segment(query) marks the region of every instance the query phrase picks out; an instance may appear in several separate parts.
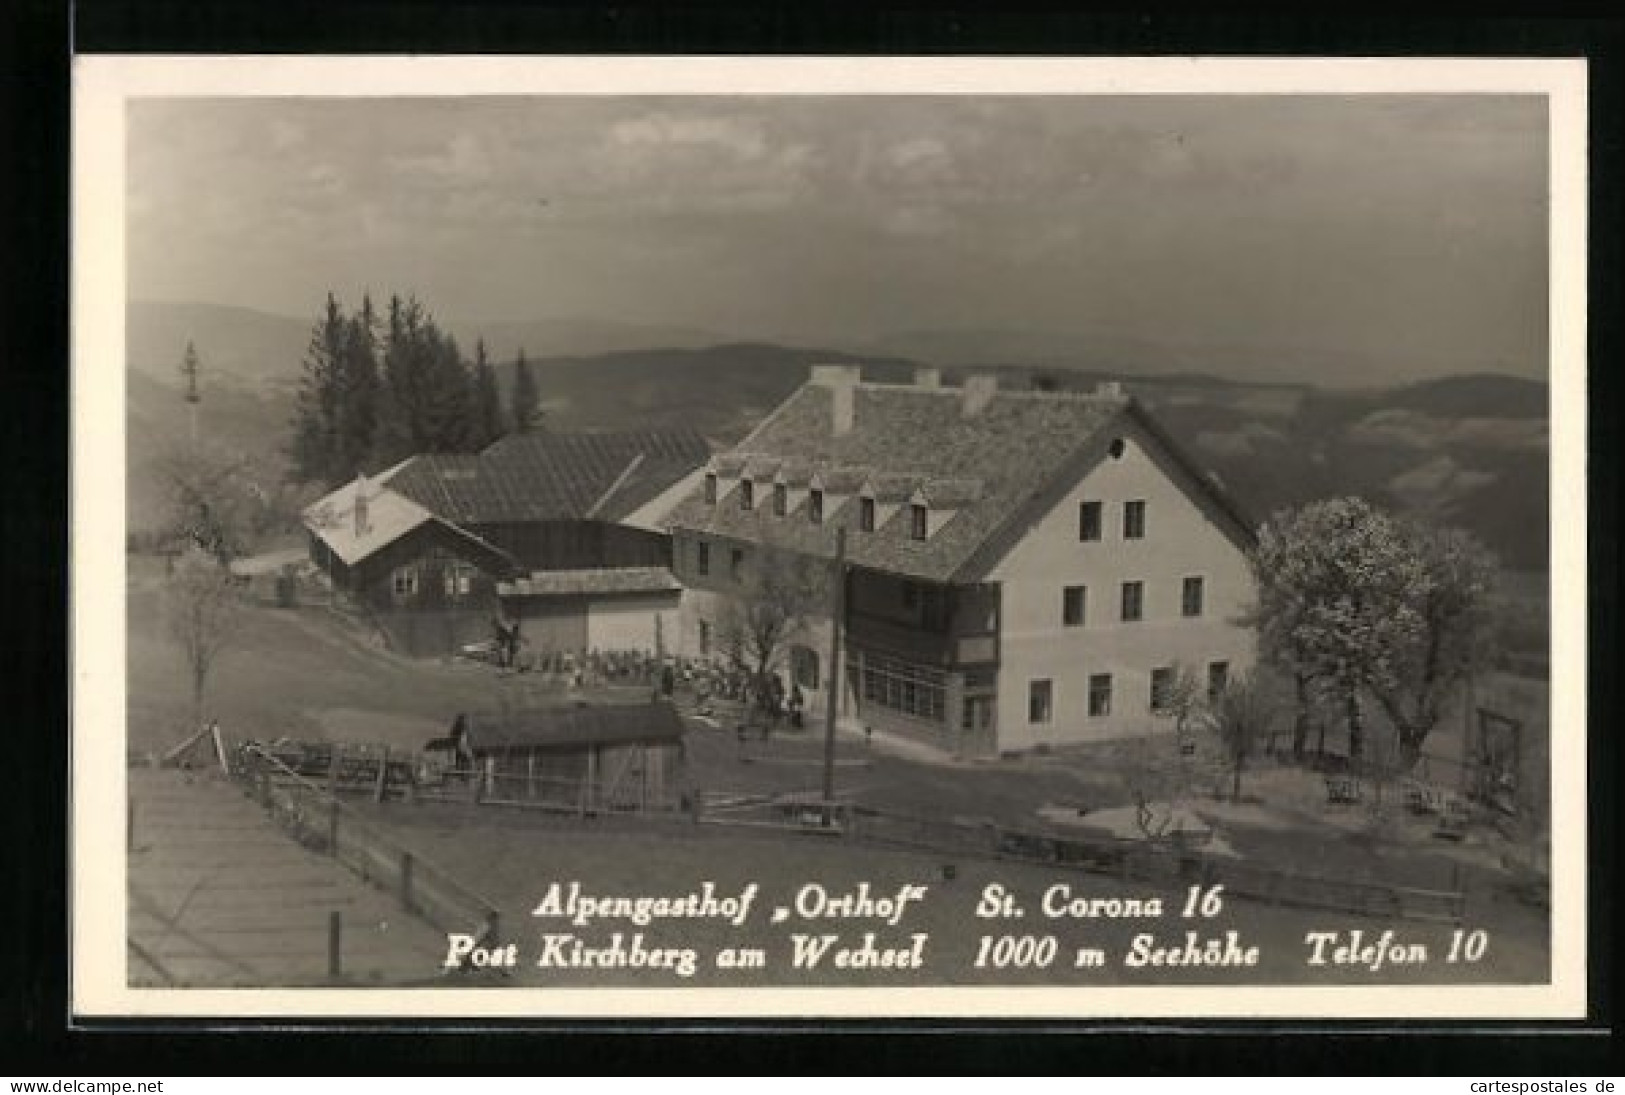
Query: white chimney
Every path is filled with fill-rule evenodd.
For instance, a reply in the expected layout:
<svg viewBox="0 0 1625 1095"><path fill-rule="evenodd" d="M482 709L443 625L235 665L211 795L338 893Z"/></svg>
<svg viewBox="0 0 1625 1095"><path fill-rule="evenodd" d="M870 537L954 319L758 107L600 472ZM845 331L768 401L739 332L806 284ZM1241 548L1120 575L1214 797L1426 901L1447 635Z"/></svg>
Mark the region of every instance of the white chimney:
<svg viewBox="0 0 1625 1095"><path fill-rule="evenodd" d="M855 388L861 380L861 366L851 365L813 365L811 373L811 383L828 388L831 392L832 434L838 436L849 433L853 427L855 419Z"/></svg>
<svg viewBox="0 0 1625 1095"><path fill-rule="evenodd" d="M354 490L353 514L354 518L354 535L358 538L364 537L370 530L368 510L368 480L364 474L358 474Z"/></svg>
<svg viewBox="0 0 1625 1095"><path fill-rule="evenodd" d="M983 374L966 377L962 390L962 412L964 418L974 417L987 407L999 390L997 377Z"/></svg>
<svg viewBox="0 0 1625 1095"><path fill-rule="evenodd" d="M939 367L927 366L915 367L914 374L914 385L919 388L926 389L935 389L941 386L941 375Z"/></svg>

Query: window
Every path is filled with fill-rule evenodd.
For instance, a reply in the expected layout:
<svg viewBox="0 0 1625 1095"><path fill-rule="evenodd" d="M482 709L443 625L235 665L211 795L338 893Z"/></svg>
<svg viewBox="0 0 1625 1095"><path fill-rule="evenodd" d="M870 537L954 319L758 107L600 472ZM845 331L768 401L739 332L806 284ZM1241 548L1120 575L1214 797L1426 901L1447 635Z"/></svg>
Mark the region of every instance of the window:
<svg viewBox="0 0 1625 1095"><path fill-rule="evenodd" d="M472 568L463 563L451 563L443 571L443 587L446 598L453 599L469 595L472 589Z"/></svg>
<svg viewBox="0 0 1625 1095"><path fill-rule="evenodd" d="M860 500L859 523L860 530L866 532L874 532L876 523L876 507L874 499L865 497Z"/></svg>
<svg viewBox="0 0 1625 1095"><path fill-rule="evenodd" d="M1152 713L1167 713L1172 705L1175 686L1175 670L1171 667L1159 667L1151 670L1149 703Z"/></svg>
<svg viewBox="0 0 1625 1095"><path fill-rule="evenodd" d="M730 574L733 580L738 581L742 578L745 555L744 550L740 548L732 548L730 558Z"/></svg>
<svg viewBox="0 0 1625 1095"><path fill-rule="evenodd" d="M704 497L707 504L714 504L717 502L718 492L718 479L716 473L707 473L704 480Z"/></svg>
<svg viewBox="0 0 1625 1095"><path fill-rule="evenodd" d="M1145 535L1146 504L1144 500L1135 500L1124 503L1123 526L1123 534L1125 539L1142 539Z"/></svg>
<svg viewBox="0 0 1625 1095"><path fill-rule="evenodd" d="M1086 612L1086 586L1067 586L1063 592L1063 624L1068 627L1079 627L1084 625Z"/></svg>
<svg viewBox="0 0 1625 1095"><path fill-rule="evenodd" d="M945 673L941 670L871 653L865 656L861 673L862 693L864 700L911 717L941 724L945 722ZM850 678L856 681L860 677L856 661L848 661Z"/></svg>
<svg viewBox="0 0 1625 1095"><path fill-rule="evenodd" d="M1099 541L1102 537L1102 503L1095 501L1087 501L1080 504L1079 517L1079 540L1083 542Z"/></svg>
<svg viewBox="0 0 1625 1095"><path fill-rule="evenodd" d="M915 503L911 508L911 538L920 541L927 539L928 523L927 507Z"/></svg>
<svg viewBox="0 0 1625 1095"><path fill-rule="evenodd" d="M1222 661L1217 661L1209 664L1208 669L1208 694L1210 699L1215 699L1226 689L1228 682L1228 662Z"/></svg>
<svg viewBox="0 0 1625 1095"><path fill-rule="evenodd" d="M395 569L392 575L392 586L394 595L398 598L415 596L418 591L418 570L416 566L408 566Z"/></svg>
<svg viewBox="0 0 1625 1095"><path fill-rule="evenodd" d="M754 481L747 478L740 481L740 509L745 510L752 510L754 506Z"/></svg>
<svg viewBox="0 0 1625 1095"><path fill-rule="evenodd" d="M698 622L698 638L699 654L702 658L710 656L711 646L711 623L701 618Z"/></svg>
<svg viewBox="0 0 1625 1095"><path fill-rule="evenodd" d="M1112 679L1110 674L1096 674L1089 677L1088 712L1091 717L1109 716L1111 712Z"/></svg>
<svg viewBox="0 0 1625 1095"><path fill-rule="evenodd" d="M775 484L773 490L773 513L777 516L784 516L787 511L788 492L785 484Z"/></svg>
<svg viewBox="0 0 1625 1095"><path fill-rule="evenodd" d="M696 544L696 569L698 574L702 576L709 575L710 571L710 543L702 540Z"/></svg>
<svg viewBox="0 0 1625 1095"><path fill-rule="evenodd" d="M1053 704L1053 685L1051 679L1031 680L1029 687L1029 723L1048 723L1052 720Z"/></svg>
<svg viewBox="0 0 1625 1095"><path fill-rule="evenodd" d="M1121 620L1126 621L1140 621L1143 617L1143 581L1131 581L1122 583L1121 596Z"/></svg>
<svg viewBox="0 0 1625 1095"><path fill-rule="evenodd" d="M1182 612L1185 617L1199 617L1203 614L1204 606L1204 579L1200 576L1188 576L1183 579L1182 602Z"/></svg>
<svg viewBox="0 0 1625 1095"><path fill-rule="evenodd" d="M808 509L810 523L819 524L823 522L824 491L815 489L810 491Z"/></svg>

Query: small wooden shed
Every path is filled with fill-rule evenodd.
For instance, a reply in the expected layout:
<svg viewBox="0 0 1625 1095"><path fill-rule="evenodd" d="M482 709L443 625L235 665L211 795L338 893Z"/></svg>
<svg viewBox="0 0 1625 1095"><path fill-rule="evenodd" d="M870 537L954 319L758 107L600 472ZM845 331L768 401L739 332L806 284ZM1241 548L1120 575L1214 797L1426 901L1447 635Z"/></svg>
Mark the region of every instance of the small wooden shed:
<svg viewBox="0 0 1625 1095"><path fill-rule="evenodd" d="M585 703L468 715L461 751L474 761L484 799L555 805L586 811L640 811L675 808L675 779L682 761L684 724L673 706L665 700L635 703Z"/></svg>

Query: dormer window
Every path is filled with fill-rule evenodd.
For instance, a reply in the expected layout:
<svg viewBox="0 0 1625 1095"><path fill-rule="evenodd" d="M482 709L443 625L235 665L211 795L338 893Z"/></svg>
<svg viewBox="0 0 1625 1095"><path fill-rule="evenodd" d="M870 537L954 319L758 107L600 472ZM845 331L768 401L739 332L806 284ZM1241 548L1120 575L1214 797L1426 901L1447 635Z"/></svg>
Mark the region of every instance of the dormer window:
<svg viewBox="0 0 1625 1095"><path fill-rule="evenodd" d="M824 516L824 492L819 489L812 489L809 493L808 509L810 522L814 524L821 524Z"/></svg>
<svg viewBox="0 0 1625 1095"><path fill-rule="evenodd" d="M718 496L718 476L713 472L705 474L704 483L704 499L707 504L716 504Z"/></svg>
<svg viewBox="0 0 1625 1095"><path fill-rule="evenodd" d="M864 497L860 499L859 516L859 526L861 532L874 532L876 524L876 504L874 499L870 497Z"/></svg>
<svg viewBox="0 0 1625 1095"><path fill-rule="evenodd" d="M783 516L787 513L788 505L788 487L781 482L773 486L773 512L775 516Z"/></svg>
<svg viewBox="0 0 1625 1095"><path fill-rule="evenodd" d="M740 508L747 511L754 509L754 482L747 478L740 481Z"/></svg>
<svg viewBox="0 0 1625 1095"><path fill-rule="evenodd" d="M928 529L928 512L927 507L921 504L913 504L910 508L910 533L912 540L923 541L927 539Z"/></svg>

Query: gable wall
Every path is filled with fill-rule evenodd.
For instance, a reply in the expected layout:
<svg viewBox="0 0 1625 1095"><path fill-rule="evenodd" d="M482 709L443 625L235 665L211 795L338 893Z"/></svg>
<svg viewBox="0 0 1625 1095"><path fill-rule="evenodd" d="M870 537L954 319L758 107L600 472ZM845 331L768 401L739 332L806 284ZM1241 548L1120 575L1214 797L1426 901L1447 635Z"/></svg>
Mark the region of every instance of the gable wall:
<svg viewBox="0 0 1625 1095"><path fill-rule="evenodd" d="M1228 660L1233 674L1254 661L1253 632L1235 621L1253 600L1252 579L1242 550L1169 474L1167 458L1148 435L1125 422L1122 458L1104 457L995 564L988 577L1002 587L997 724L1000 750L1127 737L1168 724L1148 711L1151 669L1183 662L1204 679L1209 661ZM1049 724L1029 722L1029 683L1036 678L1052 680L1053 708ZM1088 715L1088 676L1102 673L1112 674L1111 715ZM1085 499L1102 501L1102 539L1088 544L1079 541L1079 506ZM1204 614L1192 620L1181 616L1182 579L1189 574L1204 577ZM1082 628L1063 625L1063 588L1069 585L1086 586L1087 612ZM1120 619L1121 583L1133 580L1144 582L1143 620L1125 623ZM1123 502L1133 499L1146 500L1145 539L1123 539Z"/></svg>

